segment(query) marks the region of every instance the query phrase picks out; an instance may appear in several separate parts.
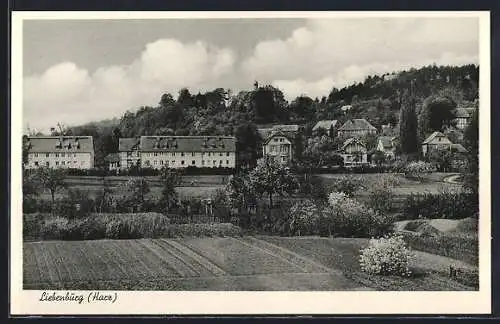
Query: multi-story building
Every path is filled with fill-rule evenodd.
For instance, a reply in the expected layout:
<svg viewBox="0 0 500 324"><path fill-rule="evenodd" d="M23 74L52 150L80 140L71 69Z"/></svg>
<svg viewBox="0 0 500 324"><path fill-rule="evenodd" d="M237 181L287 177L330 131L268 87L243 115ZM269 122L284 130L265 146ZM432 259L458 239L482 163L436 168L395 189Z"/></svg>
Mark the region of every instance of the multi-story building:
<svg viewBox="0 0 500 324"><path fill-rule="evenodd" d="M163 167L176 168L192 167L205 168L235 168L236 164L236 138L229 136L142 136L139 140L139 144L132 147L128 152L132 152L130 159L129 164L122 164L122 167L137 164L144 168L152 168L159 169ZM132 154L134 158L132 161Z"/></svg>
<svg viewBox="0 0 500 324"><path fill-rule="evenodd" d="M39 167L61 168L90 169L94 167L94 146L92 136L28 136L25 142L27 153L27 162L24 167L31 169Z"/></svg>
<svg viewBox="0 0 500 324"><path fill-rule="evenodd" d="M119 149L120 169L128 169L134 166L140 167L141 163L140 144L140 136L135 138L119 138Z"/></svg>
<svg viewBox="0 0 500 324"><path fill-rule="evenodd" d="M425 157L434 151L443 151L448 150L453 152L464 153L468 151L460 144L455 144L444 134L437 131L433 133L427 138L426 138L422 144L422 152Z"/></svg>
<svg viewBox="0 0 500 324"><path fill-rule="evenodd" d="M338 136L346 138L355 137L363 137L370 134L376 134L376 128L369 123L366 119L353 119L345 122L338 130Z"/></svg>
<svg viewBox="0 0 500 324"><path fill-rule="evenodd" d="M475 110L475 108L457 108L455 114L455 126L459 129L463 130L464 129L468 126L470 120Z"/></svg>
<svg viewBox="0 0 500 324"><path fill-rule="evenodd" d="M293 146L292 141L284 132L278 131L273 133L264 140L263 145L263 155L265 156L267 155L276 158L279 162L286 163L291 161L293 156Z"/></svg>

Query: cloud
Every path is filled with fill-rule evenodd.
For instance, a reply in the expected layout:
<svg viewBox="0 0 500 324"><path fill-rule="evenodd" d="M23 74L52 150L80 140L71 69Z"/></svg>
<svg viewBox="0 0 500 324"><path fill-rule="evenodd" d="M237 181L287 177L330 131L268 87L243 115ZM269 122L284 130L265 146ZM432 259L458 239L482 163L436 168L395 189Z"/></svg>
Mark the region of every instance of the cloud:
<svg viewBox="0 0 500 324"><path fill-rule="evenodd" d="M268 40L258 43L254 48L252 54L242 62L242 68L245 74L251 75L257 80L279 85L283 91L288 92L287 97L304 92L312 96L327 94L323 90L334 86L338 88L361 81L369 74L390 72L434 63L439 64L460 64L478 63L479 39L479 21L475 18L348 18L342 19L310 20L306 26L295 30L288 38ZM326 87L329 80L330 86Z"/></svg>
<svg viewBox="0 0 500 324"><path fill-rule="evenodd" d="M196 88L208 83L217 83L217 79L231 71L235 62L235 54L231 49L214 47L202 42L182 43L173 39L160 39L146 45L140 56L128 65L102 67L91 73L72 62L63 62L47 69L43 74L25 77L23 88L24 92L24 119L31 127L44 131L61 121L68 125L120 116L128 109L133 109L143 105L156 105L163 92L168 91L175 95L181 87Z"/></svg>

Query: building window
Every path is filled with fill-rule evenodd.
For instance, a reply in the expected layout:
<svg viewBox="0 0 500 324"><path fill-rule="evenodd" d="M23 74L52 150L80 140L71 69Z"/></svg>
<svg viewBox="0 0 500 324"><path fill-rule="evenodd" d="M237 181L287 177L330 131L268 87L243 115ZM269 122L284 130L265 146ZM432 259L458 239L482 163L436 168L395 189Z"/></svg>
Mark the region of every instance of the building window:
<svg viewBox="0 0 500 324"><path fill-rule="evenodd" d="M65 157L65 153L61 153L61 157Z"/></svg>
<svg viewBox="0 0 500 324"><path fill-rule="evenodd" d="M220 156L223 156L223 153L221 151Z"/></svg>
<svg viewBox="0 0 500 324"><path fill-rule="evenodd" d="M50 165L48 161L46 163L47 168L48 166L49 168L49 164Z"/></svg>
<svg viewBox="0 0 500 324"><path fill-rule="evenodd" d="M282 161L285 162L286 162L286 157L282 157Z"/></svg>
<svg viewBox="0 0 500 324"><path fill-rule="evenodd" d="M154 155L155 157L159 155L158 154L157 152L154 152Z"/></svg>
<svg viewBox="0 0 500 324"><path fill-rule="evenodd" d="M275 146L273 145L270 146L270 151L273 152L275 152Z"/></svg>
<svg viewBox="0 0 500 324"><path fill-rule="evenodd" d="M75 152L74 157L76 157L76 153Z"/></svg>
<svg viewBox="0 0 500 324"><path fill-rule="evenodd" d="M161 165L164 165L164 161L162 159L161 161Z"/></svg>
<svg viewBox="0 0 500 324"><path fill-rule="evenodd" d="M210 157L211 156L211 152L208 152L208 156Z"/></svg>
<svg viewBox="0 0 500 324"><path fill-rule="evenodd" d="M62 161L61 164L64 165L65 165L65 161Z"/></svg>
<svg viewBox="0 0 500 324"><path fill-rule="evenodd" d="M228 152L227 151L226 156L230 156L230 152Z"/></svg>
<svg viewBox="0 0 500 324"><path fill-rule="evenodd" d="M229 164L229 160L226 160L226 164L228 165Z"/></svg>
<svg viewBox="0 0 500 324"><path fill-rule="evenodd" d="M220 159L219 164L222 165L223 161L221 160Z"/></svg>
<svg viewBox="0 0 500 324"><path fill-rule="evenodd" d="M278 139L276 138L275 137L274 142L278 142Z"/></svg>
<svg viewBox="0 0 500 324"><path fill-rule="evenodd" d="M175 152L172 152L172 157L175 157Z"/></svg>
<svg viewBox="0 0 500 324"><path fill-rule="evenodd" d="M216 165L216 160L213 160L213 165Z"/></svg>
<svg viewBox="0 0 500 324"><path fill-rule="evenodd" d="M59 155L58 153L55 153L55 156L56 158L60 156Z"/></svg>
<svg viewBox="0 0 500 324"><path fill-rule="evenodd" d="M202 165L205 165L205 160L202 160Z"/></svg>
<svg viewBox="0 0 500 324"><path fill-rule="evenodd" d="M56 161L55 164L57 167L59 165L59 161Z"/></svg>
<svg viewBox="0 0 500 324"><path fill-rule="evenodd" d="M184 165L185 161L183 159L181 162L181 165Z"/></svg>
<svg viewBox="0 0 500 324"><path fill-rule="evenodd" d="M38 153L35 153L34 156L37 157L38 157Z"/></svg>
<svg viewBox="0 0 500 324"><path fill-rule="evenodd" d="M192 160L192 165L195 165L195 160Z"/></svg>
<svg viewBox="0 0 500 324"><path fill-rule="evenodd" d="M154 161L154 165L157 165L157 162L159 161L155 160Z"/></svg>
<svg viewBox="0 0 500 324"><path fill-rule="evenodd" d="M192 152L192 156L194 157L195 156L195 152ZM194 163L193 162L193 164L194 164Z"/></svg>
<svg viewBox="0 0 500 324"><path fill-rule="evenodd" d="M173 166L175 164L175 160L173 160L171 162Z"/></svg>
<svg viewBox="0 0 500 324"><path fill-rule="evenodd" d="M38 161L34 161L34 165L36 166L40 166L39 165Z"/></svg>
<svg viewBox="0 0 500 324"><path fill-rule="evenodd" d="M181 153L181 157L185 156L184 155L184 153Z"/></svg>
<svg viewBox="0 0 500 324"><path fill-rule="evenodd" d="M279 141L282 142L284 141L281 137Z"/></svg>

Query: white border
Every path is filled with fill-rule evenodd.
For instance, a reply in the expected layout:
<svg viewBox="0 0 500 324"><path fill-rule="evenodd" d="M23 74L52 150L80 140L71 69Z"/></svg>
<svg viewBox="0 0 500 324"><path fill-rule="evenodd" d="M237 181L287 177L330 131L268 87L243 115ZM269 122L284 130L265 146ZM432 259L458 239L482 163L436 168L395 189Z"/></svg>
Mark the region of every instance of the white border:
<svg viewBox="0 0 500 324"><path fill-rule="evenodd" d="M277 12L62 12L12 12L11 93L11 194L11 249L11 272L10 309L12 315L74 314L127 314L131 315L152 314L337 314L487 314L491 312L491 269L490 150L490 16L488 11L464 12ZM22 60L23 20L32 19L63 20L92 19L156 19L173 18L182 19L205 18L279 18L401 17L476 17L480 19L480 188L480 290L476 292L327 292L223 292L120 292L117 302L113 304L42 303L38 301L41 291L22 291L22 220L21 173L22 91Z"/></svg>

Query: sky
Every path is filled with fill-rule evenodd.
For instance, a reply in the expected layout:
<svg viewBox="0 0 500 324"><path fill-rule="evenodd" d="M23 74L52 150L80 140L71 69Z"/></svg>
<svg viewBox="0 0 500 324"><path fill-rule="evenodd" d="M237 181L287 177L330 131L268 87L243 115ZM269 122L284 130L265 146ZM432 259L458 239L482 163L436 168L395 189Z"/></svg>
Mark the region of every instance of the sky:
<svg viewBox="0 0 500 324"><path fill-rule="evenodd" d="M458 65L479 63L479 20L475 18L438 18L434 17L402 18L338 18L308 19L296 18L232 19L90 20L24 20L23 26L23 126L44 132L59 122L69 126L108 118L121 117L127 110L134 111L141 106L156 106L162 94L168 92L176 96L180 88L186 87L193 93L219 88L230 88L234 93L252 88L255 80L262 84L271 84L281 89L289 101L300 95L315 97L327 96L333 86L339 88L363 80L367 75L387 73L431 64Z"/></svg>

